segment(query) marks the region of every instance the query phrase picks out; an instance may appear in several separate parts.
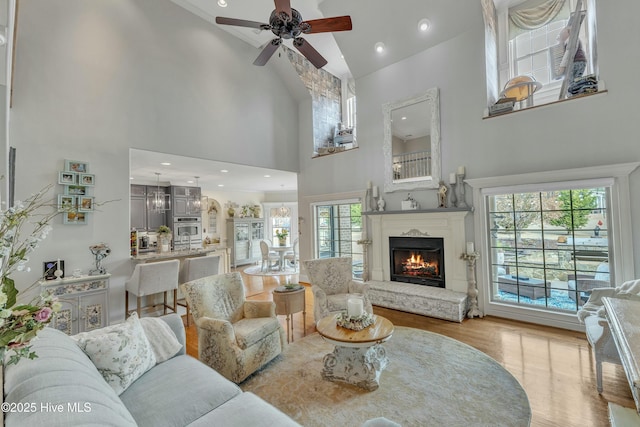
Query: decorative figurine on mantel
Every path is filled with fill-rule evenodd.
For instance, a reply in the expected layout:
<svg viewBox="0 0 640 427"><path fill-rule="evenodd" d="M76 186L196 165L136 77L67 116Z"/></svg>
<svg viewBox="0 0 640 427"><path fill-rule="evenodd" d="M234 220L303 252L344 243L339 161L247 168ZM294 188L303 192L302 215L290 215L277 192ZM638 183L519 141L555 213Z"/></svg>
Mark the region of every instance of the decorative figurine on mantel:
<svg viewBox="0 0 640 427"><path fill-rule="evenodd" d="M95 258L95 269L90 270L89 275L101 275L107 273L106 269L102 265L102 260L107 257L110 253L110 249L104 242L99 244L90 246L90 250Z"/></svg>
<svg viewBox="0 0 640 427"><path fill-rule="evenodd" d="M386 203L384 199L383 198L379 198L377 202L378 211L381 212L385 210L385 207Z"/></svg>
<svg viewBox="0 0 640 427"><path fill-rule="evenodd" d="M439 203L438 207L441 208L446 208L447 206L447 187L444 182L443 180L439 181L438 197Z"/></svg>

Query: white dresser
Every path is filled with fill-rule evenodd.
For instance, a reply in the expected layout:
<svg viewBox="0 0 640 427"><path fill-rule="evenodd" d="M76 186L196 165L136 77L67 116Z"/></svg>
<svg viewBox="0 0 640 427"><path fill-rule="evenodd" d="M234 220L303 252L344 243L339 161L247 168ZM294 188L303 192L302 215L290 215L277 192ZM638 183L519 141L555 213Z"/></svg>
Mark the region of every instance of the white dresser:
<svg viewBox="0 0 640 427"><path fill-rule="evenodd" d="M606 317L624 369L629 383L636 406L636 411L640 412L640 301L628 300L616 298L603 298L603 303L606 310ZM640 426L640 417L637 412L634 414L627 411L616 410L610 405L611 426Z"/></svg>
<svg viewBox="0 0 640 427"><path fill-rule="evenodd" d="M109 313L108 304L109 298L108 294L110 273L102 275L73 277L40 282L43 292L48 292L56 296L62 305L61 310L55 315L49 326L71 335L100 328L108 325L108 317Z"/></svg>

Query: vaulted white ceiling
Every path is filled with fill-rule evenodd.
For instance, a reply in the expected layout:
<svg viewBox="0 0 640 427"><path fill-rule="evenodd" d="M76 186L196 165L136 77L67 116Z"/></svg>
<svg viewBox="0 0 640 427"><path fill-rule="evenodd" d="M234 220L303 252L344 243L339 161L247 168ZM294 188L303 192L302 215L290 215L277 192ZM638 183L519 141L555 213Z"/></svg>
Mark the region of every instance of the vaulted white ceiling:
<svg viewBox="0 0 640 427"><path fill-rule="evenodd" d="M356 78L366 75L416 54L463 33L482 18L480 0L291 0L291 6L300 12L304 20L350 15L353 23L353 31L319 34L312 34L303 36L330 62L323 68L340 78L350 75ZM274 4L273 0L226 0L228 5L225 9L218 6L216 0L171 0L215 25L215 16L243 19L267 23ZM261 31L221 24L220 28L254 46L258 55L262 46L273 38L271 31ZM425 17L431 22L431 28L425 33L418 31L418 22ZM376 52L373 45L381 41L387 46L383 55Z"/></svg>

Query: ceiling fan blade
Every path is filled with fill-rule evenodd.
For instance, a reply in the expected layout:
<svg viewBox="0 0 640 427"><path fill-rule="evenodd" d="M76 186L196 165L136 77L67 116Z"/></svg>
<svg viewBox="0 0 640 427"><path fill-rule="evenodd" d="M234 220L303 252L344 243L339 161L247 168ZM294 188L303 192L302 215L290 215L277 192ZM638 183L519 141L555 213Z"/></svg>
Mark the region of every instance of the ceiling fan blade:
<svg viewBox="0 0 640 427"><path fill-rule="evenodd" d="M275 4L276 13L281 14L286 14L289 18L290 21L292 14L290 0L274 0Z"/></svg>
<svg viewBox="0 0 640 427"><path fill-rule="evenodd" d="M264 66L282 43L282 39L278 38L275 38L265 46L265 47L253 63L254 65L259 66Z"/></svg>
<svg viewBox="0 0 640 427"><path fill-rule="evenodd" d="M327 60L310 44L302 38L299 37L294 39L293 45L317 68L321 68L327 64Z"/></svg>
<svg viewBox="0 0 640 427"><path fill-rule="evenodd" d="M253 21L232 18L222 17L216 17L216 22L217 24L238 26L245 27L261 29L261 30L270 29L270 25L264 23Z"/></svg>
<svg viewBox="0 0 640 427"><path fill-rule="evenodd" d="M306 21L304 22L310 26L310 30L304 32L308 34L325 32L348 31L352 30L352 22L350 16L339 16L341 17L326 18Z"/></svg>

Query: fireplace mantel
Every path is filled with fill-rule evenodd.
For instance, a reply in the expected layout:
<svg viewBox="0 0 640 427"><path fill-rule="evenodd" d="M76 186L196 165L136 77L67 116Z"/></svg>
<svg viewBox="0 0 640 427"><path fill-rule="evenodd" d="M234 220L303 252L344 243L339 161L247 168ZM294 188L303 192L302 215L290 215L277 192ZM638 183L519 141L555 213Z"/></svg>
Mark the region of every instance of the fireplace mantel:
<svg viewBox="0 0 640 427"><path fill-rule="evenodd" d="M435 208L433 209L412 210L378 211L374 211L362 212L362 215L368 216L381 215L413 214L428 213L432 213L465 212L472 212L472 209L468 208Z"/></svg>
<svg viewBox="0 0 640 427"><path fill-rule="evenodd" d="M468 287L466 262L459 257L466 251L465 228L465 219L470 209L444 208L429 210L389 211L364 213L368 216L371 243L370 256L371 256L370 275L371 280L378 281L390 281L390 268L389 237L399 237L413 229L432 237L440 237L444 239L445 273L446 289L466 293Z"/></svg>

